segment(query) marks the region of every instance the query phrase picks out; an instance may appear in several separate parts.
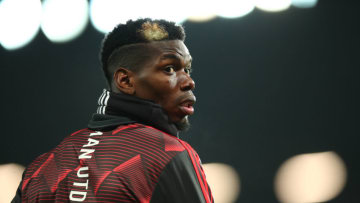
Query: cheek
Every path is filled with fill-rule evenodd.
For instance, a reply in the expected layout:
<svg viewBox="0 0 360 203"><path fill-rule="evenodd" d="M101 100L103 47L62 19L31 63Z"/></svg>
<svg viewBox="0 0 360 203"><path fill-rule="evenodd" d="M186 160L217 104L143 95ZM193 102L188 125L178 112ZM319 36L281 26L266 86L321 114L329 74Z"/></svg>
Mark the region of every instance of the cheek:
<svg viewBox="0 0 360 203"><path fill-rule="evenodd" d="M155 102L160 104L164 106L168 106L169 104L174 102L174 98L176 93L177 83L177 78L175 77L165 77L161 76L163 77L140 78L138 88L138 92L140 95L144 95L143 98L144 98L156 101Z"/></svg>
<svg viewBox="0 0 360 203"><path fill-rule="evenodd" d="M171 114L175 112L173 111L176 111L176 100L178 95L176 94L178 93L177 88L177 78L175 77L170 77L165 80L159 81L159 88L157 93L160 101L160 103L167 112ZM161 86L160 84L161 82Z"/></svg>
<svg viewBox="0 0 360 203"><path fill-rule="evenodd" d="M163 98L166 99L170 97L174 94L176 93L177 83L177 78L174 76L169 77L164 77L160 79L158 78L150 82L156 87L157 93L158 95L162 95Z"/></svg>
<svg viewBox="0 0 360 203"><path fill-rule="evenodd" d="M177 85L177 77L174 76L170 78L169 79L167 82L170 89L175 89Z"/></svg>

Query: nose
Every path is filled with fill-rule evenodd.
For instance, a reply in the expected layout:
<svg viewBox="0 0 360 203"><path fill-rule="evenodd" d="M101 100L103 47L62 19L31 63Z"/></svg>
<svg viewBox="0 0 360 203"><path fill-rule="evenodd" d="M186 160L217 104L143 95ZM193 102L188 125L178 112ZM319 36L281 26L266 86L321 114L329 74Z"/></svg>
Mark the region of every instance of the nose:
<svg viewBox="0 0 360 203"><path fill-rule="evenodd" d="M195 88L195 84L194 80L189 76L191 75L185 74L184 73L184 77L185 77L182 82L180 88L183 91L187 91L196 89Z"/></svg>

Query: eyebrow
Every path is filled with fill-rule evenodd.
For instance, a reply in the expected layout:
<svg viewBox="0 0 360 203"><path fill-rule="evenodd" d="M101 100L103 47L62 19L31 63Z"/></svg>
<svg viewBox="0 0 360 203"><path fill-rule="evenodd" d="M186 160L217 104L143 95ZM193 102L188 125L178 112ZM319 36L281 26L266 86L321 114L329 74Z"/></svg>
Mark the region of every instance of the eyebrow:
<svg viewBox="0 0 360 203"><path fill-rule="evenodd" d="M174 59L180 61L181 61L181 59L178 55L170 53L168 54L164 54L161 58L161 60L170 59ZM192 60L192 59L190 56L189 64L191 64Z"/></svg>
<svg viewBox="0 0 360 203"><path fill-rule="evenodd" d="M162 56L161 59L170 59L168 58L172 59L181 60L181 58L175 54L166 54Z"/></svg>

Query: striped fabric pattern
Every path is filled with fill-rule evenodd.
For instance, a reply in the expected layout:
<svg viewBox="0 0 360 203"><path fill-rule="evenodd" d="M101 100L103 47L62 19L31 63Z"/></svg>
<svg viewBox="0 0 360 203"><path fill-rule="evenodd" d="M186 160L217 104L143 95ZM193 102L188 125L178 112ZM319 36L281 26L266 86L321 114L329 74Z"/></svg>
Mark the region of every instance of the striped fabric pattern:
<svg viewBox="0 0 360 203"><path fill-rule="evenodd" d="M101 95L98 100L98 104L97 113L100 114L104 115L106 110L107 104L110 97L110 92L108 90L104 89L102 94Z"/></svg>
<svg viewBox="0 0 360 203"><path fill-rule="evenodd" d="M96 202L149 202L153 191L160 175L162 171L172 158L187 148L186 144L182 143L176 138L151 127L136 123L128 125L120 126L116 130L105 132L97 132L86 129L81 130L73 134L66 137L59 145L49 152L40 156L27 167L21 187L22 189L22 202L37 202L41 201L58 202L68 202L71 198L73 201ZM106 91L100 102L106 106Z"/></svg>

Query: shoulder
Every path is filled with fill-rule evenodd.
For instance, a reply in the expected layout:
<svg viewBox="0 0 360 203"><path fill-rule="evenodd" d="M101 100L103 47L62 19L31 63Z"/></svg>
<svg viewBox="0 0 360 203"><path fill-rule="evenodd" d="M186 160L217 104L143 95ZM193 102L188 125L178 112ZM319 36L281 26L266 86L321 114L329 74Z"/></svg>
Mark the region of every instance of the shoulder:
<svg viewBox="0 0 360 203"><path fill-rule="evenodd" d="M110 133L113 135L119 135L117 136L122 137L124 136L130 139L135 139L140 141L140 140L146 144L148 142L158 145L160 147L157 149L162 149L165 151L184 151L185 149L183 145L181 140L174 136L168 134L160 130L150 126L137 123L128 125L120 126L116 129L115 129Z"/></svg>
<svg viewBox="0 0 360 203"><path fill-rule="evenodd" d="M139 123L132 123L134 124L123 125L119 126L115 129L111 131L111 134L119 134L119 135L123 134L132 133L136 133L144 135L159 136L161 137L167 134L153 127Z"/></svg>
<svg viewBox="0 0 360 203"><path fill-rule="evenodd" d="M198 155L195 149L187 142L180 139L178 139L179 143L184 147L184 151L185 149L189 154L193 154L197 156L198 156Z"/></svg>

